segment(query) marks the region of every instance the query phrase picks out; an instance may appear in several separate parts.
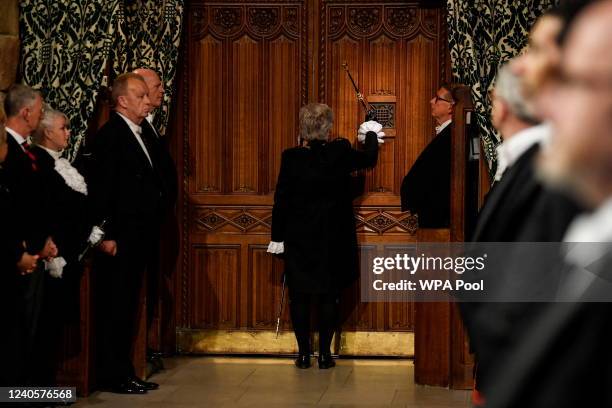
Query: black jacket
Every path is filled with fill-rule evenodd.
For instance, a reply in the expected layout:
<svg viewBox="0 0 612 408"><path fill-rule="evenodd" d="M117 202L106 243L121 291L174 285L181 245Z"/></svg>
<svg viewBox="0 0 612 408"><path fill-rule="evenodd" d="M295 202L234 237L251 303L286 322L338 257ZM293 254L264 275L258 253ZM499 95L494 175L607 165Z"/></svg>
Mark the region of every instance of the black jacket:
<svg viewBox="0 0 612 408"><path fill-rule="evenodd" d="M71 265L77 263L78 254L85 248L87 239L92 225L88 218L87 197L88 196L69 187L64 179L55 169L55 160L47 151L35 145L31 150L37 159L38 169L42 183L42 189L40 193L40 200L44 202L45 211L39 218L39 223L45 224L45 229L52 237L58 248L58 256L62 257Z"/></svg>
<svg viewBox="0 0 612 408"><path fill-rule="evenodd" d="M498 181L487 195L483 206L478 215L476 226L471 241L476 242L510 242L515 241L522 225L527 217L533 209L534 202L542 191L542 184L536 180L534 172L534 160L540 149L539 144L535 144L521 155L512 166L508 168L499 182Z"/></svg>
<svg viewBox="0 0 612 408"><path fill-rule="evenodd" d="M276 188L272 225L272 241L285 243L285 271L290 286L295 291L307 293L327 293L334 292L351 283L357 275L357 242L352 202L351 171L374 166L377 161L378 144L375 132L368 132L363 151L353 149L347 139L338 139L328 143L313 141L308 148L298 147L285 150L282 155L280 171Z"/></svg>
<svg viewBox="0 0 612 408"><path fill-rule="evenodd" d="M91 157L89 161L88 182L93 221L97 225L106 219L106 239L120 241L124 239L137 239L153 230L158 223L164 194L163 183L155 167L151 165L140 145L125 120L113 111L109 120L96 134L91 144ZM154 155L148 146L149 153L154 161Z"/></svg>
<svg viewBox="0 0 612 408"><path fill-rule="evenodd" d="M4 287L10 286L8 282L13 282L18 274L16 265L24 251L20 237L21 235L20 231L21 225L20 219L16 215L17 208L15 207L13 198L10 190L6 183L4 169L0 168L0 213L2 228L0 228L0 276L2 280L1 286Z"/></svg>
<svg viewBox="0 0 612 408"><path fill-rule="evenodd" d="M448 228L450 224L450 188L451 166L451 141L452 123L445 128L426 146L402 181L401 190L401 205L402 211L408 211L418 215L419 228Z"/></svg>
<svg viewBox="0 0 612 408"><path fill-rule="evenodd" d="M39 169L39 165L26 154L12 136L7 132L8 153L5 161L2 165L4 172L4 182L10 191L15 209L15 213L21 215L20 219L19 238L26 243L28 250L31 254L36 254L42 249L49 234L41 228L36 215L40 210L39 194L42 187Z"/></svg>
<svg viewBox="0 0 612 408"><path fill-rule="evenodd" d="M154 148L153 155L153 160L155 165L155 169L163 185L163 192L164 195L163 208L163 213L172 212L176 203L178 196L178 176L175 163L168 150L166 142L146 119L142 121L143 134L151 140L151 144Z"/></svg>

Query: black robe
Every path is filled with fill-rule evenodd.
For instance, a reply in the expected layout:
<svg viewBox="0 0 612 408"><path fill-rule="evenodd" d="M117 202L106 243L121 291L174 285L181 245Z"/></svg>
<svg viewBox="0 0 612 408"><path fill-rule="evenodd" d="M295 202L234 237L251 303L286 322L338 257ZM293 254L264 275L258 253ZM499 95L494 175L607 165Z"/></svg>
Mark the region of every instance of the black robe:
<svg viewBox="0 0 612 408"><path fill-rule="evenodd" d="M272 241L285 243L285 271L289 287L295 291L305 293L336 293L354 281L358 274L357 259L357 241L352 201L351 171L374 166L377 162L378 144L375 132L368 132L363 151L353 149L347 139L338 139L328 143L313 140L308 147L298 147L285 150L282 155L280 171L276 188L272 225Z"/></svg>
<svg viewBox="0 0 612 408"><path fill-rule="evenodd" d="M418 222L419 228L448 228L450 224L450 189L451 167L451 141L452 123L447 126L430 142L419 156L403 180L401 187L401 209L418 215Z"/></svg>
<svg viewBox="0 0 612 408"><path fill-rule="evenodd" d="M472 242L561 242L569 224L583 209L570 197L544 186L535 174L535 160L541 145L536 144L523 153L490 191L480 212ZM460 310L478 363L477 384L486 396L498 383L497 373L504 368L499 365L512 355L512 351L521 341L521 334L530 327L538 313L550 307L546 302L493 302L489 303L460 303ZM488 268L489 280L497 285L489 294L492 298L509 296L511 298L549 296L556 286L559 275L558 263L547 254L534 259L528 246L509 247L505 256L497 261L496 266ZM503 288L503 282L512 281L512 288Z"/></svg>
<svg viewBox="0 0 612 408"><path fill-rule="evenodd" d="M25 251L20 236L21 223L17 213L18 209L14 203L14 199L6 182L4 169L0 168L0 214L1 219L0 238L0 327L2 327L0 339L0 349L2 365L0 372L0 386L19 385L25 381L25 361L26 351L25 344L26 334L25 317L23 310L22 286L25 281L24 277L20 275L17 269L17 263Z"/></svg>
<svg viewBox="0 0 612 408"><path fill-rule="evenodd" d="M99 313L97 340L99 348L98 369L98 381L102 384L113 386L135 375L130 356L133 336L135 332L139 297L146 264L152 259L157 259L156 244L158 237L160 214L166 192L159 174L154 148L147 146L152 165L129 126L118 113L112 112L108 121L97 133L90 144L91 152L88 174L88 188L94 223L98 224L103 220L108 221L105 226L106 240L115 240L117 244L117 256L99 255L94 262L94 275L97 280L96 292ZM145 145L150 144L143 132L142 138Z"/></svg>

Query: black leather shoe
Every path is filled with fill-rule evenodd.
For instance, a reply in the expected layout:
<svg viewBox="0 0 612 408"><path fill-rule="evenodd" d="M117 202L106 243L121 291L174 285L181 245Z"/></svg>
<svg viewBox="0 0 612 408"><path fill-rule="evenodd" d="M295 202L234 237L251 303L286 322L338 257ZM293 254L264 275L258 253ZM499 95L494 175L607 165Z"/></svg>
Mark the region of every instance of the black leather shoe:
<svg viewBox="0 0 612 408"><path fill-rule="evenodd" d="M306 369L310 367L311 367L310 359L310 355L308 354L302 354L300 353L295 361L296 368L297 367L301 369Z"/></svg>
<svg viewBox="0 0 612 408"><path fill-rule="evenodd" d="M135 381L131 377L123 382L112 386L107 390L114 393L125 394L143 394L147 393L147 389L146 389L141 385Z"/></svg>
<svg viewBox="0 0 612 408"><path fill-rule="evenodd" d="M324 354L320 354L318 358L318 363L319 369L328 369L334 367L336 364L333 359L330 353L326 353Z"/></svg>
<svg viewBox="0 0 612 408"><path fill-rule="evenodd" d="M133 377L132 380L143 388L148 391L153 390L155 390L159 388L159 384L153 382L149 382L142 380L137 377Z"/></svg>

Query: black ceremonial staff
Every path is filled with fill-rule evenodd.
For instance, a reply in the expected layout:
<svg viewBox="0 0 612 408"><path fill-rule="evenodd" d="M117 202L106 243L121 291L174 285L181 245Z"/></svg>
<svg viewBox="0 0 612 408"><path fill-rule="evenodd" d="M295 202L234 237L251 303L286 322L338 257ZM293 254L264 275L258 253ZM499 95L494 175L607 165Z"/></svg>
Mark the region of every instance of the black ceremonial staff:
<svg viewBox="0 0 612 408"><path fill-rule="evenodd" d="M375 108L370 104L360 91L349 70L347 61L342 64L343 68L346 72L353 86L356 93L356 97L363 107L366 113L365 118L366 121L378 121L377 116L377 112ZM396 137L390 136L384 136L380 139L392 139Z"/></svg>

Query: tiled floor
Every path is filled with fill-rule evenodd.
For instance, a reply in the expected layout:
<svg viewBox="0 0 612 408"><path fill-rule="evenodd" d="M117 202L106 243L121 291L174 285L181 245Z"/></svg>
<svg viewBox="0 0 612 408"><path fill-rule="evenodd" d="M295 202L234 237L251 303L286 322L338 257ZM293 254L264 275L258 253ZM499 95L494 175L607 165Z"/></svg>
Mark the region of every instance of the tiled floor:
<svg viewBox="0 0 612 408"><path fill-rule="evenodd" d="M339 407L373 407L464 408L469 407L469 392L414 385L414 367L412 361L398 360L338 360L335 368L328 370L319 370L316 365L306 370L297 369L290 358L177 357L165 360L166 370L154 376L150 380L160 383L160 389L141 396L130 396L107 393L95 393L86 399L81 399L74 407L111 407L115 408L130 407L188 408L197 407Z"/></svg>

